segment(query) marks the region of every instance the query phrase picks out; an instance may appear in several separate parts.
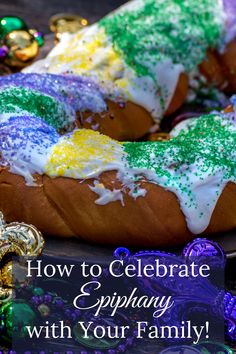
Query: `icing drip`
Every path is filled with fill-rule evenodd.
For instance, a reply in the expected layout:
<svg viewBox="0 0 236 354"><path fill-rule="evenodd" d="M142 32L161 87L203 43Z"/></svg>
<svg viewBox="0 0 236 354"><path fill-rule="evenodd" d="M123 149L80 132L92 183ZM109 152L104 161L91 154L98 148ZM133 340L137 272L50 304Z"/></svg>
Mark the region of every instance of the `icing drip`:
<svg viewBox="0 0 236 354"><path fill-rule="evenodd" d="M25 177L28 184L33 185L32 173L46 174L52 177L61 176L78 179L85 179L96 178L95 184L90 187L99 197L96 203L101 205L118 200L124 202L123 195L127 193L134 198L143 197L148 192L139 185L144 178L150 182L161 186L177 195L190 231L197 234L203 232L207 227L216 204L224 188L228 182L236 183L236 155L235 151L236 139L236 126L235 113L222 114L212 113L212 114L191 120L176 130L171 141L161 142L148 142L126 143L122 144L91 130L76 130L61 137L57 133L54 128L50 127L39 118L26 116L12 117L5 115L0 125L0 149L2 153L3 160L1 164L10 166L10 171ZM117 177L121 182L121 189L109 190L98 181L101 173L112 170L117 172Z"/></svg>
<svg viewBox="0 0 236 354"><path fill-rule="evenodd" d="M111 202L120 201L124 207L124 203L122 191L116 189L110 190L106 188L105 187L102 183L99 183L99 181L95 181L94 184L94 186L90 186L90 189L94 192L99 195L99 197L95 202L96 204L101 205L105 205Z"/></svg>
<svg viewBox="0 0 236 354"><path fill-rule="evenodd" d="M233 114L224 115L218 115L212 114L207 116L192 120L176 137L167 142L157 144L148 142L140 143L127 143L124 145L128 158L129 167L136 169L141 169L142 173L149 180L175 193L178 197L182 210L185 215L189 229L196 234L203 232L207 227L216 204L227 182L236 182L236 156L235 152L236 136L236 122Z"/></svg>
<svg viewBox="0 0 236 354"><path fill-rule="evenodd" d="M12 173L21 175L25 178L27 185L34 185L34 180L32 176L33 173L43 174L45 170L46 157L51 147L58 142L59 136L54 128L49 126L38 117L21 115L23 116L16 116L8 117L8 119L0 121L0 150L1 152L0 165L7 165Z"/></svg>

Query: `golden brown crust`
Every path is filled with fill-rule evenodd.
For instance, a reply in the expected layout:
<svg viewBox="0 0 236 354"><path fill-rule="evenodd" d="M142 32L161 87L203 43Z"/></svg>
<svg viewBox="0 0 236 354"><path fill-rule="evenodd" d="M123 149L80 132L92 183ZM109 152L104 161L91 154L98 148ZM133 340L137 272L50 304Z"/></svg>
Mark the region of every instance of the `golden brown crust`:
<svg viewBox="0 0 236 354"><path fill-rule="evenodd" d="M210 84L214 85L220 89L224 91L235 92L236 88L236 60L235 62L236 54L236 40L233 40L229 43L228 43L223 53L221 54L214 50L208 50L206 59L199 67L201 72L207 79Z"/></svg>
<svg viewBox="0 0 236 354"><path fill-rule="evenodd" d="M126 206L122 206L120 202L113 202L103 206L96 204L97 195L90 190L89 186L93 185L93 180L80 181L61 177L53 179L46 176L37 176L38 187L27 187L22 177L10 173L6 170L2 169L0 173L0 207L9 223L16 220L34 224L46 235L53 235L59 237L65 237L76 236L91 242L106 244L149 247L172 246L187 242L196 236L192 235L188 230L184 216L180 208L177 197L172 193L159 186L143 181L141 186L147 190L147 194L144 198L140 197L135 200L126 193L124 200ZM236 227L236 184L229 183L222 194L217 205L206 233L220 232L227 231ZM116 178L116 172L108 172L101 174L101 181L107 189L120 188L120 183Z"/></svg>
<svg viewBox="0 0 236 354"><path fill-rule="evenodd" d="M235 91L236 89L236 59L235 61L236 55L236 40L233 40L227 45L225 50L223 54L222 54L220 58L222 65L226 68L225 73L226 76L229 82L230 89L231 91Z"/></svg>
<svg viewBox="0 0 236 354"><path fill-rule="evenodd" d="M89 112L83 114L83 118L78 117L78 128L94 129L97 125L97 129L102 133L109 136L114 139L121 141L134 141L144 136L150 129L154 123L153 119L149 113L142 107L131 102L127 102L124 104L108 101L107 104L108 108L107 112L103 112L102 114L92 114ZM180 76L176 89L168 109L165 114L168 115L176 111L184 102L187 96L188 88L188 79L186 75L182 73ZM87 121L88 116L92 118L92 122Z"/></svg>
<svg viewBox="0 0 236 354"><path fill-rule="evenodd" d="M187 74L181 73L176 88L175 92L168 108L165 114L167 116L175 112L176 111L182 106L186 99L188 92L188 88L189 82Z"/></svg>
<svg viewBox="0 0 236 354"><path fill-rule="evenodd" d="M217 233L229 231L236 228L236 183L228 183L219 199L216 207L213 213L211 222L206 232L207 233Z"/></svg>
<svg viewBox="0 0 236 354"><path fill-rule="evenodd" d="M213 86L217 87L222 90L224 90L228 88L229 84L228 79L226 75L226 69L225 65L221 62L220 57L216 51L212 50L208 50L207 53L206 59L201 63L199 67L200 71L205 77L208 81L208 83L212 84Z"/></svg>
<svg viewBox="0 0 236 354"><path fill-rule="evenodd" d="M90 114L92 113L83 114L83 120L80 120L79 124L79 128L93 129L94 126L98 125L98 130L102 133L109 136L114 139L121 141L127 141L125 140L133 141L138 139L147 133L154 123L152 118L150 114L143 108L131 102L124 103L124 106L115 102L107 101L108 111L101 114ZM92 115L92 123L86 122L86 118Z"/></svg>

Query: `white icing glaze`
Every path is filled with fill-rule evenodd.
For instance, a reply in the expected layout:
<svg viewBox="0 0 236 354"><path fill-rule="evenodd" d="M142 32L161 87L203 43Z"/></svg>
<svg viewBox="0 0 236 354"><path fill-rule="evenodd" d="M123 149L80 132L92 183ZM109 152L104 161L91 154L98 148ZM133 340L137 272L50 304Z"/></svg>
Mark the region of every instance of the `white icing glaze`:
<svg viewBox="0 0 236 354"><path fill-rule="evenodd" d="M101 205L105 205L111 202L120 201L123 206L124 206L123 194L121 190L114 189L112 190L105 188L105 186L101 183L98 181L94 181L94 186L89 186L90 189L98 195L99 195L99 197L95 202L96 204Z"/></svg>
<svg viewBox="0 0 236 354"><path fill-rule="evenodd" d="M208 155L207 144L202 146L204 150L202 156L199 156L194 164L182 163L177 169L172 167L181 154L179 146L167 148L162 154L157 155L150 142L148 149L151 165L147 168L130 167L127 153L124 149L123 145L111 139L93 131L83 130L77 130L72 134L61 137L57 144L45 148L32 145L21 146L12 154L13 150L6 149L3 154L8 163L11 172L24 176L28 186L34 186L33 173L41 174L45 173L51 177L61 176L83 180L84 179L96 178L94 185L89 188L100 197L95 202L101 206L111 202L119 201L124 205L124 195L128 193L133 198L145 197L147 192L144 188L140 188L140 181L145 180L158 185L172 192L178 197L181 208L185 216L189 230L195 234L202 233L208 226L216 204L223 190L228 182L236 183L236 176L227 177L227 172L224 168L217 165L213 168L209 167L204 170L199 171L199 166L208 166ZM99 182L99 175L106 171L117 171L117 177L122 186L120 190L107 188ZM222 115L214 115L216 121L219 121L222 127L226 127L227 131L232 132L232 141L228 138L231 147L236 131L236 122L232 118L234 114ZM175 136L181 132L193 129L200 118L183 122L171 133ZM236 160L236 151L232 149L226 157L232 162ZM156 171L156 166L161 166L167 173L159 175ZM217 141L209 142L217 147ZM223 149L221 144L218 149Z"/></svg>
<svg viewBox="0 0 236 354"><path fill-rule="evenodd" d="M71 135L63 136L60 138L58 143L52 148L51 152L48 156L45 166L45 172L52 177L61 176L78 179L82 179L97 178L103 171L123 170L125 167L124 161L126 155L121 144L94 131L76 129ZM79 137L78 141L72 140L77 133Z"/></svg>
<svg viewBox="0 0 236 354"><path fill-rule="evenodd" d="M179 134L182 130L187 131L188 131L194 126L195 122L195 118L189 118L184 120L175 126L170 133L171 138L172 137L175 137L179 135Z"/></svg>
<svg viewBox="0 0 236 354"><path fill-rule="evenodd" d="M160 62L156 65L149 68L153 78L149 76L138 77L135 71L126 64L124 60L115 53L111 41L102 28L96 24L83 29L79 34L71 35L67 33L63 35L59 44L54 48L46 59L37 62L23 71L27 73L34 72L43 73L47 72L57 74L68 72L81 75L88 75L97 83L98 83L104 92L105 97L112 97L116 100L129 100L145 108L152 116L157 123L168 107L174 94L178 81L180 73L184 71L183 65L175 64L169 59L164 62ZM84 67L84 62L81 58L86 57L86 63L87 67ZM157 89L161 90L158 96ZM158 88L156 81L158 81ZM96 43L96 39L99 44Z"/></svg>
<svg viewBox="0 0 236 354"><path fill-rule="evenodd" d="M145 108L152 116L156 123L158 123L167 109L172 99L181 73L185 70L184 65L180 64L174 64L170 58L166 58L149 68L149 75L140 77L133 69L126 64L124 58L115 52L112 41L102 28L97 24L81 29L78 33L71 35L67 33L62 35L60 43L54 48L46 59L40 61L25 69L25 72L47 72L60 74L68 72L80 75L88 75L101 86L104 92L105 98L129 100ZM223 0L217 0L216 7L211 11L215 11L216 21L220 26L225 23L225 33L218 43L226 42L230 32L227 28L227 19L223 4ZM132 0L119 8L109 15L112 17L116 12L121 13L124 11L134 11L144 6L144 0ZM170 6L170 15L173 9ZM148 61L144 64L147 68Z"/></svg>
<svg viewBox="0 0 236 354"><path fill-rule="evenodd" d="M8 163L10 173L11 172L23 176L25 179L27 186L36 186L35 180L32 174L40 174L40 175L44 174L47 157L50 153L50 148L44 149L43 147L32 149L27 142L26 146L19 147L16 151L14 148L14 155L12 150L8 152L2 152L3 159ZM30 156L30 158L26 158L26 156ZM28 153L30 150L30 154Z"/></svg>
<svg viewBox="0 0 236 354"><path fill-rule="evenodd" d="M12 117L12 113L1 113L0 116L0 123L5 123ZM19 116L23 116L25 112L20 112L16 114Z"/></svg>
<svg viewBox="0 0 236 354"><path fill-rule="evenodd" d="M142 172L147 179L153 183L161 186L169 191L173 192L178 198L182 212L185 216L188 228L193 234L200 234L205 231L209 224L215 207L220 196L228 181L222 181L223 177L222 171L219 171L215 174L206 173L205 176L196 176L197 169L194 165L187 168L191 171L181 177L179 172L177 173L170 169L168 170L172 175L173 186L167 185L168 181L165 177L160 177L147 171ZM186 185L186 181L191 187L191 196L181 190L180 185ZM184 171L184 165L183 167L183 173ZM177 183L174 183L175 179ZM190 199L194 198L194 200Z"/></svg>
<svg viewBox="0 0 236 354"><path fill-rule="evenodd" d="M209 224L214 210L219 198L221 195L227 183L226 181L221 182L223 176L222 171L218 171L215 175L210 175L206 173L202 180L195 176L194 172L196 172L196 168L194 165L192 168L192 173L188 175L189 181L192 185L191 189L194 197L195 195L195 206L190 207L186 205L186 199L183 195L177 188L173 190L179 199L181 208L186 218L186 220L189 230L194 234L200 234L206 230Z"/></svg>

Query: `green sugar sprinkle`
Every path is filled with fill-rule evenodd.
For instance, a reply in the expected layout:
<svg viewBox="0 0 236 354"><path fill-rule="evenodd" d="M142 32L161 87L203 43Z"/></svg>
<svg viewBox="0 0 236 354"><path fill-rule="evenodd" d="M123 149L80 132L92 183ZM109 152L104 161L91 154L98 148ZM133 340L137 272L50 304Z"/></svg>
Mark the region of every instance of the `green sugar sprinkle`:
<svg viewBox="0 0 236 354"><path fill-rule="evenodd" d="M205 57L207 48L214 47L218 44L223 32L223 23L222 10L219 2L215 0L143 0L134 2L133 8L121 10L107 17L100 21L100 26L104 27L107 34L111 37L115 50L123 55L127 64L134 69L139 76L153 75L151 67L169 58L175 63L179 63L184 65L186 71L192 71Z"/></svg>
<svg viewBox="0 0 236 354"><path fill-rule="evenodd" d="M233 117L231 114L222 116L211 114L194 120L189 125L189 129L182 130L178 136L166 142L147 142L125 143L124 148L127 154L127 158L129 167L148 170L153 172L162 185L168 188L176 188L186 195L192 203L195 197L192 194L192 182L190 176L194 176L200 183L208 177L216 175L219 171L222 172L222 182L232 181L236 183L236 156L235 152L236 140L236 130L232 123Z"/></svg>
<svg viewBox="0 0 236 354"><path fill-rule="evenodd" d="M61 129L68 125L71 120L71 112L67 112L66 107L61 103L59 101L48 95L39 93L31 89L27 89L22 87L8 87L0 90L0 114L5 113L13 113L18 114L22 112L27 112L32 114L43 119L50 125L57 129Z"/></svg>

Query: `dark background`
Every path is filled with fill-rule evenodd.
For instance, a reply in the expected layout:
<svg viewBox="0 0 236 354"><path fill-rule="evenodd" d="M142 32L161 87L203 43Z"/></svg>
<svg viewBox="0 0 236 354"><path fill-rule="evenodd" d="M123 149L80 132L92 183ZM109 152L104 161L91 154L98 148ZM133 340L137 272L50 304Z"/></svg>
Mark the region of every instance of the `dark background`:
<svg viewBox="0 0 236 354"><path fill-rule="evenodd" d="M49 33L48 22L50 17L58 13L65 12L70 12L75 13L89 19L90 23L95 21L127 1L125 0L0 0L0 16L9 15L16 15L22 17L31 28L37 28L45 33Z"/></svg>

